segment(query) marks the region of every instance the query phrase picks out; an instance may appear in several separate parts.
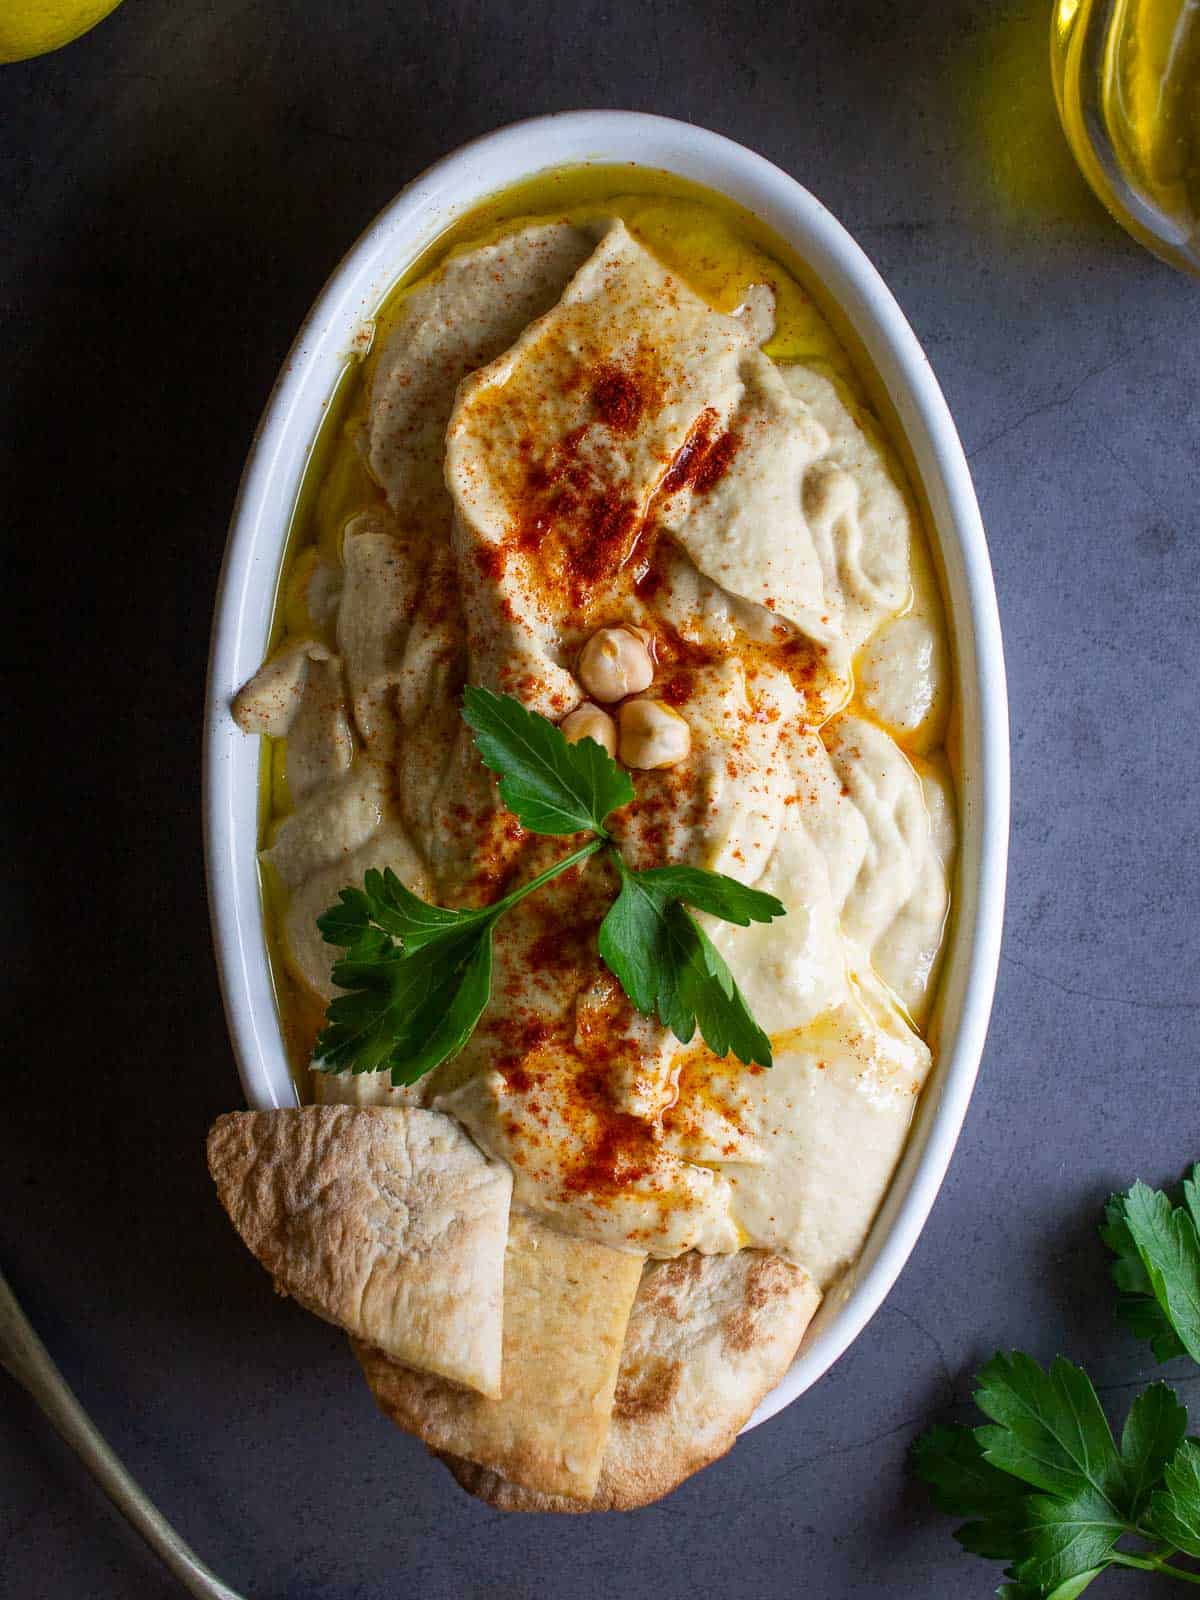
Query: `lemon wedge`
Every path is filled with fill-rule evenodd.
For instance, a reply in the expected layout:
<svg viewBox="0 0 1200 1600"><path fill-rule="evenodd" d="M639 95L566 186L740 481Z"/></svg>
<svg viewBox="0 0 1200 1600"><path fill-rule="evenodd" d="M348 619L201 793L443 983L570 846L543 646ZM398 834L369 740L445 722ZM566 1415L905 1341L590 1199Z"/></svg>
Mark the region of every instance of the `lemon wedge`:
<svg viewBox="0 0 1200 1600"><path fill-rule="evenodd" d="M121 0L7 0L0 8L0 63L10 63L41 55L62 47L89 30L117 7Z"/></svg>

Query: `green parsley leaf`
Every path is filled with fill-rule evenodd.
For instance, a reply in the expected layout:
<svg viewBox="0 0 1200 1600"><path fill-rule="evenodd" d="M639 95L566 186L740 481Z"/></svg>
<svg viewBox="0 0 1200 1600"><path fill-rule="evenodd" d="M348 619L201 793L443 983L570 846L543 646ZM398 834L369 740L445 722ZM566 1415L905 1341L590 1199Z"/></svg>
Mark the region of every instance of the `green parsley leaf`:
<svg viewBox="0 0 1200 1600"><path fill-rule="evenodd" d="M754 1020L724 960L703 931L675 897L684 873L690 897L705 896L710 907L722 904L737 914L729 919L745 925L741 918L766 921L784 912L775 898L698 869L654 869L635 873L617 856L622 888L600 927L599 945L601 956L640 1012L657 1015L682 1043L689 1043L698 1027L708 1047L721 1059L731 1053L744 1063L773 1064L769 1039ZM701 884L700 879L713 879L711 887Z"/></svg>
<svg viewBox="0 0 1200 1600"><path fill-rule="evenodd" d="M392 1080L413 1083L445 1060L457 1054L471 1036L490 998L492 975L492 955L491 924L481 930L475 950L458 970L457 986L438 1024L420 1048L412 1052L405 1061L392 1063Z"/></svg>
<svg viewBox="0 0 1200 1600"><path fill-rule="evenodd" d="M1046 1600L1075 1600L1105 1569L1101 1566L1068 1578L1046 1596Z"/></svg>
<svg viewBox="0 0 1200 1600"><path fill-rule="evenodd" d="M357 947L332 970L333 983L350 992L330 1002L325 1025L314 1046L314 1066L325 1073L390 1071L393 1085L412 1083L459 1050L473 1031L489 997L491 978L491 920L471 920L466 926L422 944L411 954L392 946L389 953L362 957Z"/></svg>
<svg viewBox="0 0 1200 1600"><path fill-rule="evenodd" d="M1150 1498L1149 1520L1153 1531L1179 1550L1200 1558L1200 1440L1186 1439L1165 1467L1164 1487L1154 1491Z"/></svg>
<svg viewBox="0 0 1200 1600"><path fill-rule="evenodd" d="M1027 1497L1022 1542L1031 1553L1014 1565L1011 1575L1041 1594L1078 1594L1109 1562L1113 1547L1127 1528L1122 1518L1116 1514L1106 1497L1089 1487L1067 1500L1037 1493Z"/></svg>
<svg viewBox="0 0 1200 1600"><path fill-rule="evenodd" d="M389 868L382 873L374 870L366 871L364 884L373 920L382 930L400 941L406 953L410 954L430 942L495 918L494 908L449 909L425 902L410 892Z"/></svg>
<svg viewBox="0 0 1200 1600"><path fill-rule="evenodd" d="M682 1042L689 1042L697 1025L707 1045L719 1059L731 1054L745 1064L773 1065L770 1040L754 1020L725 962L702 929L678 902L667 909L664 924L669 960L659 983L659 1015Z"/></svg>
<svg viewBox="0 0 1200 1600"><path fill-rule="evenodd" d="M1069 1578L1048 1593L1037 1585L1016 1581L1002 1585L996 1592L998 1600L1075 1600L1106 1568L1098 1567Z"/></svg>
<svg viewBox="0 0 1200 1600"><path fill-rule="evenodd" d="M1106 1569L1100 1566L1065 1580L1046 1596L1044 1600L1074 1600Z"/></svg>
<svg viewBox="0 0 1200 1600"><path fill-rule="evenodd" d="M1135 1398L1122 1431L1120 1446L1124 1476L1122 1508L1131 1522L1138 1519L1154 1486L1160 1482L1166 1464L1182 1443L1186 1431L1188 1416L1186 1408L1180 1404L1174 1391L1159 1381L1151 1385Z"/></svg>
<svg viewBox="0 0 1200 1600"><path fill-rule="evenodd" d="M990 1559L1009 1560L1020 1554L1020 1530L1023 1524L1025 1490L1019 1482L988 1462L972 1428L958 1425L933 1427L916 1441L913 1450L915 1470L931 1487L934 1504L948 1515L972 1519L954 1533L965 1549Z"/></svg>
<svg viewBox="0 0 1200 1600"><path fill-rule="evenodd" d="M317 925L326 942L357 951L363 939L375 932L400 940L405 954L412 954L426 943L483 923L495 915L495 907L460 910L448 909L424 902L410 892L389 867L382 872L372 869L366 871L363 890L351 888L340 891L339 904L317 918Z"/></svg>
<svg viewBox="0 0 1200 1600"><path fill-rule="evenodd" d="M1185 1205L1174 1207L1167 1195L1138 1181L1127 1193L1110 1198L1100 1236L1117 1257L1111 1272L1119 1290L1118 1317L1138 1336L1148 1340L1156 1358L1162 1362L1185 1352L1200 1363L1200 1195L1197 1188L1197 1167L1184 1185Z"/></svg>
<svg viewBox="0 0 1200 1600"><path fill-rule="evenodd" d="M998 1353L980 1372L974 1397L977 1405L995 1424L975 1430L988 1462L1037 1488L1067 1498L1091 1489L1117 1514L1124 1484L1123 1467L1107 1420L1087 1373L1059 1356L1045 1373L1032 1358L1020 1352Z"/></svg>
<svg viewBox="0 0 1200 1600"><path fill-rule="evenodd" d="M635 798L630 775L597 743L587 738L572 745L551 721L526 709L514 697L498 695L482 687L470 686L464 692L463 716L476 735L475 741L485 765L500 778L499 793L506 806L528 830L539 834L562 835L588 830L607 838L604 822L610 812Z"/></svg>
<svg viewBox="0 0 1200 1600"><path fill-rule="evenodd" d="M340 891L338 904L328 910L316 919L318 927L325 941L345 949L352 949L372 933L372 926L369 902L363 890L350 887Z"/></svg>
<svg viewBox="0 0 1200 1600"><path fill-rule="evenodd" d="M327 1073L390 1071L394 1086L414 1082L464 1046L488 1001L491 975L491 927L499 913L497 907L453 910L425 903L407 889L391 870L366 872L363 889L342 889L338 903L316 920L324 939L348 952L332 969L333 983L350 992L333 1000L314 1048L314 1066Z"/></svg>
<svg viewBox="0 0 1200 1600"><path fill-rule="evenodd" d="M343 889L338 903L317 920L325 940L347 950L332 972L333 983L349 992L332 1000L314 1050L314 1067L327 1073L390 1071L394 1085L414 1082L460 1050L474 1030L490 998L493 926L508 909L556 876L603 848L603 841L594 840L566 856L492 905L458 910L431 905L414 896L391 871L366 873L363 889Z"/></svg>
<svg viewBox="0 0 1200 1600"><path fill-rule="evenodd" d="M1107 1500L1090 1488L1066 1500L1027 1492L1022 1482L990 1462L975 1430L959 1427L935 1427L917 1441L914 1452L917 1473L931 1485L935 1505L949 1514L973 1519L954 1531L964 1549L988 1559L1009 1561L1013 1584L1003 1591L1013 1600L1038 1600L1050 1594L1078 1594L1107 1564L1109 1551L1126 1527Z"/></svg>
<svg viewBox="0 0 1200 1600"><path fill-rule="evenodd" d="M690 866L667 866L630 873L642 887L663 903L675 898L698 910L743 927L753 922L767 923L786 914L786 907L774 896L750 887L726 875Z"/></svg>
<svg viewBox="0 0 1200 1600"><path fill-rule="evenodd" d="M1118 1568L1160 1573L1200 1585L1200 1576L1170 1562L1176 1552L1200 1558L1200 1440L1186 1438L1187 1411L1167 1385L1153 1383L1133 1401L1117 1446L1093 1385L1085 1373L1060 1357L1046 1371L1025 1354L994 1356L979 1375L975 1400L992 1422L977 1428L933 1428L914 1447L916 1470L929 1484L940 1509L974 1519L955 1531L964 1547L988 1558L1009 1561L999 1600L1075 1600L1103 1571ZM1200 1214L1199 1166L1184 1183L1184 1205L1175 1208L1165 1196L1139 1183L1108 1203L1103 1237L1118 1257L1114 1273L1123 1296L1138 1302L1138 1314L1158 1337L1169 1336L1182 1352L1181 1332L1189 1334L1193 1309L1192 1250ZM1127 1536L1144 1542L1140 1550L1121 1543Z"/></svg>

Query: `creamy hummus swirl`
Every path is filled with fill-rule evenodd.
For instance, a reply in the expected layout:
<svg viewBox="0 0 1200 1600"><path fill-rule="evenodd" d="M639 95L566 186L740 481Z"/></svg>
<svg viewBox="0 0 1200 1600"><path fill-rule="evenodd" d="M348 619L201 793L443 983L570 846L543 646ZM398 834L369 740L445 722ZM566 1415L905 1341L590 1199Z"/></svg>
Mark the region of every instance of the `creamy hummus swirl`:
<svg viewBox="0 0 1200 1600"><path fill-rule="evenodd" d="M739 316L717 312L616 219L526 225L451 258L409 293L374 374L365 450L380 501L345 527L338 561L323 560L310 585L326 609L312 629L324 646L243 695L245 725L287 729L287 777L296 803L265 852L286 894L282 936L291 969L316 996L331 996L330 957L313 919L369 866L389 865L418 893L451 904L477 904L567 853L564 841L528 836L500 806L456 709L463 683L483 682L558 720L579 704L578 652L597 627L630 623L652 642L655 678L648 691L687 719L691 752L673 768L636 774L636 800L613 820L622 848L636 866L688 861L777 894L788 916L767 927L705 923L775 1048L770 1071L717 1060L636 1012L598 957L595 931L616 890L610 866L592 858L520 905L497 926L493 999L464 1051L414 1088L392 1091L384 1077L315 1080L322 1099L415 1101L452 1112L485 1150L512 1166L515 1204L567 1231L658 1256L765 1246L829 1284L853 1261L890 1177L931 1058L917 1028L929 1006L947 911L954 842L954 794L941 748L951 687L938 589L904 483L872 421L821 371L768 359L770 291L756 290Z"/></svg>

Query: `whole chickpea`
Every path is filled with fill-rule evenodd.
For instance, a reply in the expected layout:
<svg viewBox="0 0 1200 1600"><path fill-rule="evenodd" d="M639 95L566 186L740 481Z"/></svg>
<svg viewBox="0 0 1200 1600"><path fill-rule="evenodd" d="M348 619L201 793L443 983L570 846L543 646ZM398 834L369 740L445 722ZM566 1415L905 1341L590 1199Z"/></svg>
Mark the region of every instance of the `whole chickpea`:
<svg viewBox="0 0 1200 1600"><path fill-rule="evenodd" d="M669 768L684 760L690 752L691 742L690 729L686 720L663 701L636 698L625 703L619 710L620 756L626 766L644 770Z"/></svg>
<svg viewBox="0 0 1200 1600"><path fill-rule="evenodd" d="M578 675L584 688L597 702L611 703L646 690L653 679L654 668L646 635L631 626L622 625L599 629L585 644L579 656Z"/></svg>
<svg viewBox="0 0 1200 1600"><path fill-rule="evenodd" d="M603 747L609 755L615 757L617 752L617 726L610 715L589 702L584 702L561 721L560 728L569 743L574 744L585 738L590 738Z"/></svg>

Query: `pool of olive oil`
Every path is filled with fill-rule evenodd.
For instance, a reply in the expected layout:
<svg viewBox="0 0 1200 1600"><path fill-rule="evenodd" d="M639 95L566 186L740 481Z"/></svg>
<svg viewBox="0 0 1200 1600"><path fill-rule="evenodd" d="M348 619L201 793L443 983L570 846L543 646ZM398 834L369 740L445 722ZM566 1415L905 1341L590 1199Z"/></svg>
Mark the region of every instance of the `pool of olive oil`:
<svg viewBox="0 0 1200 1600"><path fill-rule="evenodd" d="M1146 246L1175 263L1200 273L1200 0L1057 0L1051 24L1051 63L1060 114L1069 143L1091 185L1118 221Z"/></svg>

